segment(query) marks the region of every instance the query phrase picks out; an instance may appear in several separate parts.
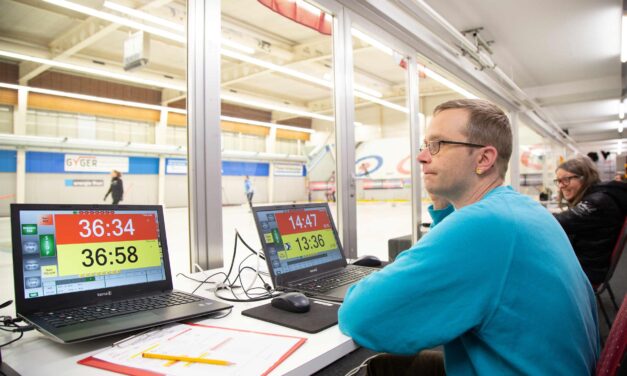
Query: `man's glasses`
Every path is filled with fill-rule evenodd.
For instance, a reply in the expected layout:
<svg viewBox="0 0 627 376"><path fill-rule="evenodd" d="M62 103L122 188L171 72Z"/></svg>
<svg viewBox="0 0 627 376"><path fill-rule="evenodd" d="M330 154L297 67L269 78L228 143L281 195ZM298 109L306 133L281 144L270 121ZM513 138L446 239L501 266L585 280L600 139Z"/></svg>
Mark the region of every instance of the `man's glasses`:
<svg viewBox="0 0 627 376"><path fill-rule="evenodd" d="M561 186L559 185L567 186L569 185L572 179L580 179L581 177L582 176L574 175L570 175L572 176L567 176L562 178L556 179L553 180L556 186Z"/></svg>
<svg viewBox="0 0 627 376"><path fill-rule="evenodd" d="M439 140L434 141L424 141L419 150L422 151L427 149L431 155L436 155L440 150L441 144L445 144L460 145L472 147L485 147L485 145L470 143L453 141Z"/></svg>

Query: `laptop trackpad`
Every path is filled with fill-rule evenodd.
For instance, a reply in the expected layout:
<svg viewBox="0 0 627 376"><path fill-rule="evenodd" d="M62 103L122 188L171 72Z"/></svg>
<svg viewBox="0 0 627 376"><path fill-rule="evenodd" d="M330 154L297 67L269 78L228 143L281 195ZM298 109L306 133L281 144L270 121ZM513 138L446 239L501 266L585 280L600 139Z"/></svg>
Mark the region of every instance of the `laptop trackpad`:
<svg viewBox="0 0 627 376"><path fill-rule="evenodd" d="M122 332L149 326L163 321L161 316L152 312L139 312L139 313L89 322L64 328L65 330L60 331L58 336L66 342L79 338L93 338L101 336L104 334L108 335L117 332Z"/></svg>

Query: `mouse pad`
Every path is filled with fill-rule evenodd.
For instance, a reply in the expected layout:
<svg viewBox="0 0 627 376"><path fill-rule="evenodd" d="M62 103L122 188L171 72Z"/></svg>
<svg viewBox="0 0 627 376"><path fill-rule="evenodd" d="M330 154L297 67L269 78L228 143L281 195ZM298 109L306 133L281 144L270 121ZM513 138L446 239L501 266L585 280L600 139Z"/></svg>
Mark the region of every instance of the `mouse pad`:
<svg viewBox="0 0 627 376"><path fill-rule="evenodd" d="M310 299L311 304L309 312L303 313L294 313L285 311L272 307L270 303L243 311L242 315L273 323L279 325L309 333L317 333L338 323L338 312L340 304L314 299Z"/></svg>

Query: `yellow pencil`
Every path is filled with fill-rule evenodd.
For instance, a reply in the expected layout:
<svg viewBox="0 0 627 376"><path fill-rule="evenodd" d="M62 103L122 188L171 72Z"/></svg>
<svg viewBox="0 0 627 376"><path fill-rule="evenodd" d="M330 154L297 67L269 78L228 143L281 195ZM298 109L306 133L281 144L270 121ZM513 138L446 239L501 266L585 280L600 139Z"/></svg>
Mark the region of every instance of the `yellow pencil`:
<svg viewBox="0 0 627 376"><path fill-rule="evenodd" d="M166 360L179 361L196 363L200 363L216 365L225 365L223 366L233 365L234 363L228 361L204 358L200 358L177 355L158 354L154 353L148 353L144 352L146 353L142 353L142 357L147 358Z"/></svg>

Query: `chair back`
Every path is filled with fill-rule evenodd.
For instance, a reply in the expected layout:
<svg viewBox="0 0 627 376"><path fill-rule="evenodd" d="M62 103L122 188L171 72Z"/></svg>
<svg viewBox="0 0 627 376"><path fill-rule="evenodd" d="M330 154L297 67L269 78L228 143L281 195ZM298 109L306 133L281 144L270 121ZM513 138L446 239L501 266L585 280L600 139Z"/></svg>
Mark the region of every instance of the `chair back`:
<svg viewBox="0 0 627 376"><path fill-rule="evenodd" d="M627 217L626 217L611 255L610 265L604 281L599 286L594 286L597 294L601 292L606 288L609 281L610 281L622 255L627 247Z"/></svg>
<svg viewBox="0 0 627 376"><path fill-rule="evenodd" d="M609 333L608 337L597 364L596 372L596 376L614 376L619 368L627 350L627 296L625 296ZM627 364L623 364L622 367L627 367Z"/></svg>

